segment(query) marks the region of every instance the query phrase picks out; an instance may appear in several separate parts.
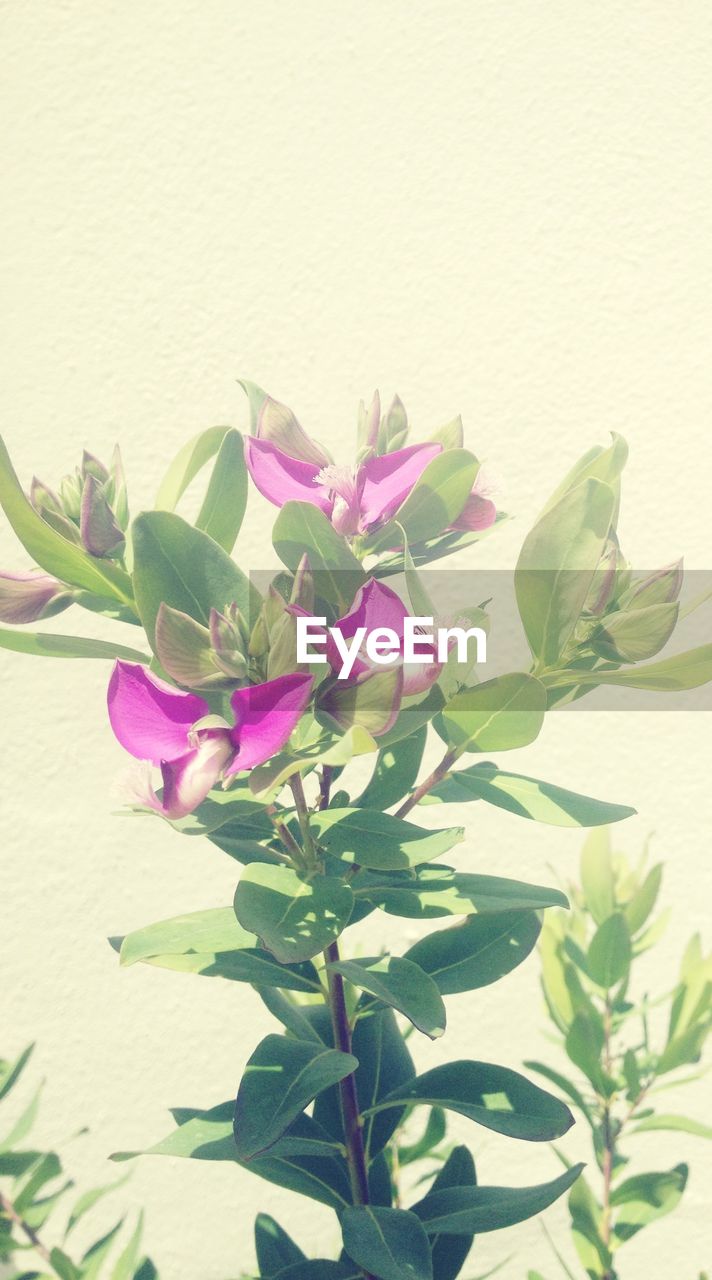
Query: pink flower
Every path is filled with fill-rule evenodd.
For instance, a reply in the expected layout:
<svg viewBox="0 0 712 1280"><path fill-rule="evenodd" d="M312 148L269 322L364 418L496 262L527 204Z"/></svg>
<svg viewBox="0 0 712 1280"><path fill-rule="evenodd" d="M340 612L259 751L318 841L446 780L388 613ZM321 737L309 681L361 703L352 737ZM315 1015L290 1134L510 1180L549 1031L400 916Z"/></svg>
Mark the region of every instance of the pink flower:
<svg viewBox="0 0 712 1280"><path fill-rule="evenodd" d="M400 639L402 648L392 664L403 669L402 696L410 696L424 692L437 680L443 665L436 660L436 646L423 643L416 646L424 656L421 661L406 662L404 658L404 624L407 617L411 616L398 595L390 588L372 577L358 590L350 610L334 624L332 630L338 630L345 639L351 641L360 629L365 629L365 635L352 669L353 678L358 679L370 673L385 670L384 666L371 660L366 651L365 638L382 628L391 629ZM332 633L328 633L326 654L333 671L337 674L343 661Z"/></svg>
<svg viewBox="0 0 712 1280"><path fill-rule="evenodd" d="M138 759L160 767L163 780L163 796L159 801L149 779L142 801L169 819L182 818L194 810L221 777L225 778L263 763L284 746L309 702L313 681L311 675L291 674L257 685L237 689L230 699L235 721L233 726L215 722L207 702L196 694L179 690L147 671L143 665L117 661L109 684L108 707L111 726L120 744Z"/></svg>
<svg viewBox="0 0 712 1280"><path fill-rule="evenodd" d="M355 467L339 466L332 463L323 449L306 434L288 409L267 397L257 420L255 435L247 438L245 446L246 463L256 487L273 505L280 506L291 499L315 505L326 514L340 533L350 536L367 533L385 524L396 513L431 460L443 450L439 443L427 443L411 446L380 456L372 454Z"/></svg>
<svg viewBox="0 0 712 1280"><path fill-rule="evenodd" d="M0 571L0 621L16 625L30 623L53 615L68 607L72 602L71 591L65 585L49 575L34 571L14 573L7 571Z"/></svg>

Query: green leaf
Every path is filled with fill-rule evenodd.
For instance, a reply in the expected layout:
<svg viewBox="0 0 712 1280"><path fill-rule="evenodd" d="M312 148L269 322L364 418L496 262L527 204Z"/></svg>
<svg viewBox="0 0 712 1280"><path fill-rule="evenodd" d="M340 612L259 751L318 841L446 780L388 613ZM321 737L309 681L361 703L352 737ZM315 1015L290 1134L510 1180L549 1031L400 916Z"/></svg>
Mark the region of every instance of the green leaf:
<svg viewBox="0 0 712 1280"><path fill-rule="evenodd" d="M560 890L533 885L500 877L455 872L452 868L436 864L425 864L417 867L409 874L390 873L386 874L361 870L350 883L358 901L364 898L388 913L409 918L426 919L456 915L489 914L494 912L539 910L553 906L568 907L568 900Z"/></svg>
<svg viewBox="0 0 712 1280"><path fill-rule="evenodd" d="M284 1132L316 1095L353 1072L359 1061L351 1054L346 1054L311 1041L303 1042L276 1035L268 1035L258 1046L248 1061L238 1092L235 1111L234 1132L238 1158L248 1160L269 1148Z"/></svg>
<svg viewBox="0 0 712 1280"><path fill-rule="evenodd" d="M392 956L333 962L328 969L339 973L354 985L371 994L400 1012L420 1030L433 1039L444 1034L446 1022L446 1011L437 985L424 970L410 960Z"/></svg>
<svg viewBox="0 0 712 1280"><path fill-rule="evenodd" d="M429 861L442 855L463 839L465 830L461 827L453 827L440 830L428 830L388 814L347 808L326 810L312 816L311 823L320 844L331 856L377 870L396 870L410 867Z"/></svg>
<svg viewBox="0 0 712 1280"><path fill-rule="evenodd" d="M67 1255L59 1248L56 1247L51 1250L49 1261L57 1276L62 1280L82 1280L82 1272L78 1269Z"/></svg>
<svg viewBox="0 0 712 1280"><path fill-rule="evenodd" d="M587 838L582 850L580 868L581 880L585 903L597 924L602 924L615 910L614 880L611 855L610 834L606 829L592 834Z"/></svg>
<svg viewBox="0 0 712 1280"><path fill-rule="evenodd" d="M13 1062L0 1058L0 1100L6 1096L18 1081L34 1050L35 1045L30 1043Z"/></svg>
<svg viewBox="0 0 712 1280"><path fill-rule="evenodd" d="M146 664L150 661L150 656L140 651L115 643L81 637L13 630L0 627L0 647L11 651L49 657L114 660L118 658L128 661Z"/></svg>
<svg viewBox="0 0 712 1280"><path fill-rule="evenodd" d="M353 909L354 901L351 889L339 880L317 875L311 880L302 879L292 868L252 862L243 873L235 893L235 912L240 923L257 935L283 965L307 960L321 952L336 939L346 926Z"/></svg>
<svg viewBox="0 0 712 1280"><path fill-rule="evenodd" d="M347 1207L342 1216L341 1223L344 1247L349 1256L365 1271L381 1280L432 1280L432 1266L428 1240L422 1225L417 1217L408 1211L372 1206Z"/></svg>
<svg viewBox="0 0 712 1280"><path fill-rule="evenodd" d="M369 549L388 549L397 543L399 526L405 531L409 544L420 543L443 532L461 513L474 484L480 464L469 451L462 449L445 450L432 459L391 521L370 540Z"/></svg>
<svg viewBox="0 0 712 1280"><path fill-rule="evenodd" d="M219 450L222 443L230 428L223 426L216 426L207 429L190 439L182 448L173 460L160 486L155 505L158 510L173 511L181 497L192 480L207 463Z"/></svg>
<svg viewBox="0 0 712 1280"><path fill-rule="evenodd" d="M462 691L448 702L441 717L448 744L459 754L465 751L485 752L512 749L527 745L537 737L540 731L546 709L546 689L537 679L522 672L517 672L498 677Z"/></svg>
<svg viewBox="0 0 712 1280"><path fill-rule="evenodd" d="M644 1227L675 1209L684 1191L688 1176L688 1167L683 1163L666 1172L652 1172L634 1176L614 1187L611 1196L611 1204L614 1210L613 1237L620 1244L627 1242Z"/></svg>
<svg viewBox="0 0 712 1280"><path fill-rule="evenodd" d="M712 1140L712 1127L687 1117L667 1114L660 1114L647 1117L638 1122L632 1132L637 1133L660 1131L671 1131L682 1132Z"/></svg>
<svg viewBox="0 0 712 1280"><path fill-rule="evenodd" d="M576 669L558 671L546 679L547 688L556 688L569 685L593 686L602 685L616 685L660 692L680 692L696 688L712 681L712 644L706 644L655 663L648 663L639 667L623 668L619 670L602 670L588 671Z"/></svg>
<svg viewBox="0 0 712 1280"><path fill-rule="evenodd" d="M604 1094L610 1092L607 1079L601 1065L604 1043L604 1033L602 1024L581 1012L577 1012L566 1035L565 1046L570 1060L586 1075L596 1090Z"/></svg>
<svg viewBox="0 0 712 1280"><path fill-rule="evenodd" d="M133 523L134 572L133 577L138 609L150 642L154 645L156 616L162 602L208 626L211 607L223 611L227 604L235 603L248 620L255 617L259 606L259 597L247 578L222 548L203 532L194 528L175 514L163 511L143 512Z"/></svg>
<svg viewBox="0 0 712 1280"><path fill-rule="evenodd" d="M430 1239L434 1280L456 1280L469 1253L474 1239L473 1235L459 1235L437 1234ZM464 1146L456 1146L451 1152L433 1182L429 1192L441 1191L456 1186L476 1186L476 1176L474 1162L470 1153Z"/></svg>
<svg viewBox="0 0 712 1280"><path fill-rule="evenodd" d="M360 563L353 554L345 538L336 531L330 521L320 509L308 503L288 501L281 508L273 529L273 541L276 552L288 569L295 573L305 553L315 578L317 593L342 613L349 607L357 590L367 580Z"/></svg>
<svg viewBox="0 0 712 1280"><path fill-rule="evenodd" d="M197 528L205 532L229 554L233 548L243 522L246 507L248 490L247 470L244 457L244 444L241 433L231 428L223 436L204 500L195 523Z"/></svg>
<svg viewBox="0 0 712 1280"><path fill-rule="evenodd" d="M443 708L446 700L438 683L434 683L425 695L403 698L397 720L391 729L379 736L379 748L383 749L413 735L417 729L428 725Z"/></svg>
<svg viewBox="0 0 712 1280"><path fill-rule="evenodd" d="M361 1270L356 1268L356 1263L341 1262L325 1259L311 1259L285 1268L274 1276L274 1280L363 1280L363 1274Z"/></svg>
<svg viewBox="0 0 712 1280"><path fill-rule="evenodd" d="M610 486L594 478L589 478L568 491L537 522L525 539L515 573L515 590L520 614L532 654L540 667L554 666L560 658L582 613L592 580L606 543L616 506L616 495Z"/></svg>
<svg viewBox="0 0 712 1280"><path fill-rule="evenodd" d="M66 539L46 523L30 503L19 482L3 440L0 437L0 503L18 538L34 561L48 573L69 584L131 605L133 601L130 578L120 566L107 559L92 557L79 545Z"/></svg>
<svg viewBox="0 0 712 1280"><path fill-rule="evenodd" d="M619 433L611 432L612 442L609 447L595 446L577 461L554 492L543 510L542 515L556 505L564 495L590 478L601 481L609 485L617 492L620 478L628 457L628 444Z"/></svg>
<svg viewBox="0 0 712 1280"><path fill-rule="evenodd" d="M427 726L422 725L413 734L379 751L372 777L364 790L354 803L358 808L371 808L381 811L388 809L408 793L415 782L420 768L427 735Z"/></svg>
<svg viewBox="0 0 712 1280"><path fill-rule="evenodd" d="M255 984L255 989L265 1006L280 1023L299 1040L313 1040L323 1044L322 1038L307 1015L306 1008L298 1003L277 986L263 986Z"/></svg>
<svg viewBox="0 0 712 1280"><path fill-rule="evenodd" d="M623 914L613 913L599 927L591 942L587 955L588 970L594 981L607 990L625 978L629 972L632 954L629 930Z"/></svg>
<svg viewBox="0 0 712 1280"><path fill-rule="evenodd" d="M471 916L464 924L430 933L407 951L405 958L417 964L429 974L443 995L473 990L489 985L514 969L531 953L542 927L535 912L517 911L505 912Z"/></svg>
<svg viewBox="0 0 712 1280"><path fill-rule="evenodd" d="M444 1111L439 1107L431 1107L429 1113L425 1128L420 1137L413 1142L406 1145L399 1144L397 1154L399 1167L403 1167L415 1161L419 1161L435 1150L446 1137L447 1125Z"/></svg>
<svg viewBox="0 0 712 1280"><path fill-rule="evenodd" d="M543 1064L533 1060L526 1060L523 1065L528 1069L541 1075L551 1083L555 1084L579 1109L593 1127L594 1122L591 1110L580 1091L575 1084L562 1074Z"/></svg>
<svg viewBox="0 0 712 1280"><path fill-rule="evenodd" d="M644 926L654 907L658 897L663 875L663 864L657 864L650 870L642 884L638 887L624 909L624 915L631 935L635 934Z"/></svg>
<svg viewBox="0 0 712 1280"><path fill-rule="evenodd" d="M430 792L428 796L444 802L459 803L470 800L482 800L522 817L535 821L562 827L593 827L619 821L634 814L633 808L597 800L527 776L500 770L494 763L484 762L450 774Z"/></svg>
<svg viewBox="0 0 712 1280"><path fill-rule="evenodd" d="M129 1172L111 1183L88 1190L79 1197L73 1207L69 1217L65 1234L65 1239L77 1223L103 1198L111 1194L119 1187L125 1184L130 1176Z"/></svg>
<svg viewBox="0 0 712 1280"><path fill-rule="evenodd" d="M569 1189L581 1173L583 1165L579 1163L550 1182L528 1187L455 1187L429 1193L413 1210L421 1220L429 1236L441 1233L470 1235L505 1228L537 1215L544 1210Z"/></svg>
<svg viewBox="0 0 712 1280"><path fill-rule="evenodd" d="M255 1237L255 1247L260 1276L269 1278L274 1276L285 1268L306 1261L306 1256L273 1217L261 1212L256 1218L254 1231Z"/></svg>
<svg viewBox="0 0 712 1280"><path fill-rule="evenodd" d="M276 797L286 781L296 773L308 773L318 764L341 768L355 756L375 752L378 746L370 733L361 725L354 725L339 736L325 735L319 726L311 725L307 730L307 735L318 730L319 736L297 749L290 749L280 753L267 763L252 769L249 776L249 786L254 795L269 804Z"/></svg>
<svg viewBox="0 0 712 1280"><path fill-rule="evenodd" d="M411 546L412 560L416 568L431 566L434 562L466 549L488 537L493 529L505 522L509 517L503 512L498 512L494 524L487 529L473 532L450 531L423 543ZM384 578L403 572L403 552L399 550L394 553L383 557L372 569L373 577Z"/></svg>
<svg viewBox="0 0 712 1280"><path fill-rule="evenodd" d="M251 793L247 787L232 786L228 791L216 790L191 813L184 818L170 821L170 825L182 835L209 835L219 829L222 834L258 841L274 839L274 828L270 818L268 808Z"/></svg>
<svg viewBox="0 0 712 1280"><path fill-rule="evenodd" d="M11 1152L23 1141L31 1131L38 1114L42 1089L41 1085L36 1091L10 1130L6 1138L0 1141L0 1153Z"/></svg>
<svg viewBox="0 0 712 1280"><path fill-rule="evenodd" d="M137 1267L139 1263L139 1253L143 1231L143 1213L139 1217L134 1230L124 1249L118 1259L111 1275L111 1280L134 1280Z"/></svg>
<svg viewBox="0 0 712 1280"><path fill-rule="evenodd" d="M574 1122L571 1112L561 1101L510 1069L479 1061L461 1060L436 1067L390 1093L376 1109L382 1109L391 1105L399 1106L428 1104L454 1111L493 1131L512 1137L530 1141L550 1141L563 1135Z"/></svg>
<svg viewBox="0 0 712 1280"><path fill-rule="evenodd" d="M319 992L321 988L317 973L312 964L286 965L277 963L271 953L260 948L255 934L245 931L238 922L232 908L218 908L174 917L133 932L122 939L120 952L121 964L126 966L140 962L178 971L195 973L310 993Z"/></svg>
<svg viewBox="0 0 712 1280"><path fill-rule="evenodd" d="M308 1115L301 1115L289 1128L285 1135L274 1144L266 1155L254 1157L243 1167L268 1181L295 1191L340 1211L350 1200L349 1178L345 1160L331 1148L324 1131ZM119 1152L110 1157L114 1161L124 1161L140 1155L161 1155L202 1160L240 1163L233 1135L234 1102L227 1102L207 1111L188 1109L179 1110L174 1113L178 1126L169 1136L144 1152Z"/></svg>

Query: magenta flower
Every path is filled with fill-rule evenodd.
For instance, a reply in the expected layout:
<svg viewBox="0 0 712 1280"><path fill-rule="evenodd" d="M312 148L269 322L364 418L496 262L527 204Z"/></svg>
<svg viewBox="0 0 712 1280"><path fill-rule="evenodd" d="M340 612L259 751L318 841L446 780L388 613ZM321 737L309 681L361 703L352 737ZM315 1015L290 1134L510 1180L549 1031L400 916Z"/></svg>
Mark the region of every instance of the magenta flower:
<svg viewBox="0 0 712 1280"><path fill-rule="evenodd" d="M313 681L311 675L291 674L260 684L241 688L232 693L231 702L235 723L231 726L211 715L208 703L196 694L179 690L147 671L143 665L117 661L109 684L108 707L111 726L121 745L138 759L161 768L164 793L159 801L148 778L140 800L169 819L183 818L200 804L217 781L263 763L284 746L309 702Z"/></svg>
<svg viewBox="0 0 712 1280"><path fill-rule="evenodd" d="M256 487L273 505L280 506L291 499L316 505L329 517L337 531L345 535L366 534L386 524L405 500L430 461L443 450L439 443L413 445L382 456L372 455L355 467L338 466L327 461L314 461L288 453L267 439L257 436L247 437L245 448L247 465Z"/></svg>
<svg viewBox="0 0 712 1280"><path fill-rule="evenodd" d="M18 572L0 571L0 621L16 625L29 623L54 615L69 606L72 602L71 591L65 585L49 575L34 571Z"/></svg>
<svg viewBox="0 0 712 1280"><path fill-rule="evenodd" d="M359 589L347 614L336 622L328 635L325 654L333 671L338 674L344 660L333 634L337 630L346 642L352 643L360 630L363 638L351 670L352 679L359 680L369 673L384 670L384 666L372 660L366 650L366 638L384 628L392 630L400 640L400 649L393 659L393 665L403 669L402 696L410 696L424 692L437 680L443 665L436 660L436 647L432 644L416 643L417 654L413 660L406 660L404 635L405 619L411 616L396 592L372 577Z"/></svg>

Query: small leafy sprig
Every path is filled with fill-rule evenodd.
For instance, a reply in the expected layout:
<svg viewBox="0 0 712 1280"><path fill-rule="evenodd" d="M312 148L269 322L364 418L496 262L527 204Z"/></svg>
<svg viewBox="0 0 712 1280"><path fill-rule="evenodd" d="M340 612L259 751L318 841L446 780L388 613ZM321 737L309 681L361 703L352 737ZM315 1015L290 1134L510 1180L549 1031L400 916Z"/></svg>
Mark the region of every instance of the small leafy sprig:
<svg viewBox="0 0 712 1280"><path fill-rule="evenodd" d="M142 1251L143 1215L139 1215L132 1230L121 1233L126 1220L123 1216L77 1255L73 1234L81 1221L84 1225L94 1207L125 1183L126 1178L85 1191L75 1199L68 1211L60 1243L52 1243L58 1237L57 1214L71 1199L75 1183L65 1172L60 1156L56 1152L44 1150L35 1143L27 1145L38 1115L41 1090L38 1089L0 1142L0 1263L18 1268L7 1274L8 1280L89 1280L158 1280L158 1273L153 1263ZM0 1059L0 1102L4 1102L19 1081L31 1057L33 1046L28 1046L15 1061Z"/></svg>
<svg viewBox="0 0 712 1280"><path fill-rule="evenodd" d="M649 865L647 852L633 866L623 853L612 853L609 829L603 827L590 835L582 851L579 883L568 886L570 912L549 912L539 941L543 989L549 1014L562 1040L562 1047L575 1074L531 1060L527 1066L556 1087L583 1120L590 1134L594 1173L583 1175L568 1194L572 1238L582 1272L593 1280L620 1280L619 1250L641 1231L677 1207L688 1180L688 1165L682 1162L669 1169L629 1173L630 1149L638 1135L669 1131L712 1139L712 1128L698 1120L667 1111L664 1094L704 1075L708 1069L698 1065L712 1027L712 954L704 955L698 934L691 939L684 952L678 977L662 995L641 993L636 973L638 959L659 941L670 913L664 910L653 919L663 876L662 864ZM646 1154L644 1137L636 1156L636 1171ZM565 1274L574 1274L559 1255ZM529 1272L529 1280L543 1280L537 1273Z"/></svg>

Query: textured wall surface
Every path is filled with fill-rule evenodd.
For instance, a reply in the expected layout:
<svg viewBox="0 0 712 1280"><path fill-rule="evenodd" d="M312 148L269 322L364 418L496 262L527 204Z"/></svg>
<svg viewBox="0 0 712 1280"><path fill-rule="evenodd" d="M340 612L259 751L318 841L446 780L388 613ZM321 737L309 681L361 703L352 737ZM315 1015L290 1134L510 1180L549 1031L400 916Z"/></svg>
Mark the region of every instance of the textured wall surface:
<svg viewBox="0 0 712 1280"><path fill-rule="evenodd" d="M626 550L641 566L662 564L684 551L691 566L709 567L710 534L712 11L705 1L561 0L306 4L157 0L150 3L5 0L0 9L3 38L3 430L21 476L57 481L86 446L103 456L121 438L134 511L150 500L165 457L204 425L246 420L236 376L249 376L289 403L328 445L344 450L360 395L398 390L422 433L461 411L469 444L488 461L503 506L517 516L467 563L509 567L542 497L577 454L619 428L632 443L622 528ZM236 871L217 850L117 816L112 787L126 761L104 720L107 667L2 656L1 1052L36 1037L47 1082L44 1123L49 1140L91 1126L74 1159L95 1183L107 1177L106 1153L160 1138L169 1105L208 1105L228 1097L267 1018L249 991L147 969L120 972L104 938L169 914L229 901ZM617 839L633 854L650 832L666 867L672 925L647 978L663 985L689 930L709 931L712 719L707 714L553 715L537 744L512 756L513 767L638 808ZM149 1241L165 1280L224 1280L252 1262L248 1231L258 1206L277 1213L307 1249L331 1244L328 1213L226 1167L148 1160L138 1164L127 1195L148 1207ZM446 1044L421 1050L421 1062L461 1054L511 1063L547 1051L534 960L493 990L454 1001ZM663 1276L693 1280L712 1252L705 1193L712 1167L701 1141L655 1135L645 1153L661 1162L692 1158L693 1180L680 1212L627 1246L626 1280ZM460 865L545 880L574 866L580 837L472 806L461 814L471 836ZM466 1127L488 1181L535 1181L556 1169L554 1155ZM478 1242L472 1273L516 1250L502 1274L514 1280L532 1266L557 1274L538 1224ZM255 500L238 549L244 565L264 568L270 513ZM103 635L102 621L75 611L49 626ZM4 522L0 528L1 564L21 568L25 562ZM704 1111L708 1086L690 1089L683 1109ZM563 1209L546 1220L565 1241Z"/></svg>

